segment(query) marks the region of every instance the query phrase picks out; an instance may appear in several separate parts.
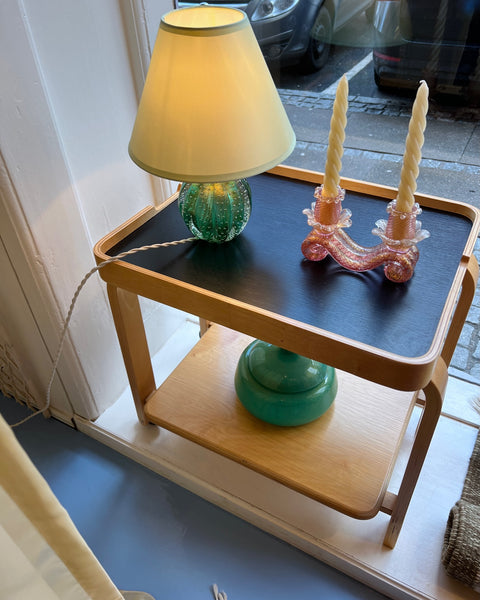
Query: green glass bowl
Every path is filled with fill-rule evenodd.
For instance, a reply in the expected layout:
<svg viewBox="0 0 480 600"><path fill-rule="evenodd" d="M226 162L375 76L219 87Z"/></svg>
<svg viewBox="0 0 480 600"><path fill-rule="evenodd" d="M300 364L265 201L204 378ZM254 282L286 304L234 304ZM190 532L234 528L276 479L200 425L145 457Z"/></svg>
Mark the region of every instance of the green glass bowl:
<svg viewBox="0 0 480 600"><path fill-rule="evenodd" d="M322 416L332 404L337 392L337 379L335 369L315 361L256 339L244 350L239 360L235 375L235 387L238 398L245 408L256 417L271 424L283 426L296 426L308 423Z"/></svg>

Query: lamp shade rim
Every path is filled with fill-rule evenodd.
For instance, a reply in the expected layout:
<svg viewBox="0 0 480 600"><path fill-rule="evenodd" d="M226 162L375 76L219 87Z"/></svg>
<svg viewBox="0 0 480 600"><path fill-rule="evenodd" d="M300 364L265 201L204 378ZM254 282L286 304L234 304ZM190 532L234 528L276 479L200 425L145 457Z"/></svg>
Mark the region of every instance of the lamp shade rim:
<svg viewBox="0 0 480 600"><path fill-rule="evenodd" d="M237 8L226 6L201 5L172 10L164 15L161 19L160 28L171 33L189 36L201 35L203 37L218 35L223 35L248 26L249 24L248 18L245 12ZM193 24L189 21L187 25L182 24L183 18L188 12L199 11L206 12L210 10L218 15L222 13L229 16L223 23L217 23L213 25Z"/></svg>
<svg viewBox="0 0 480 600"><path fill-rule="evenodd" d="M134 163L144 170L153 175L165 178L169 180L191 183L217 183L250 177L265 172L281 163L293 152L296 144L296 137L292 130L292 137L291 142L286 150L282 153L273 157L268 161L260 165L256 165L232 172L224 173L199 173L177 172L159 168L145 162L132 151L131 144L129 144L128 151L130 157Z"/></svg>

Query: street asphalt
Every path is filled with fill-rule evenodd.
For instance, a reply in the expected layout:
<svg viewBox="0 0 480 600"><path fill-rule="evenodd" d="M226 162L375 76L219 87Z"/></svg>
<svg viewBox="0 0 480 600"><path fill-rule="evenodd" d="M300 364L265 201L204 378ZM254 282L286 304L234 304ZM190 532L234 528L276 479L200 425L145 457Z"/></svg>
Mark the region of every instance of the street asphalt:
<svg viewBox="0 0 480 600"><path fill-rule="evenodd" d="M480 209L480 125L477 111L464 108L450 112L432 101L428 117L417 188L418 192L468 203ZM341 175L346 177L394 187L398 186L412 104L411 100L389 100L350 96ZM279 93L297 137L296 149L284 163L307 169L324 172L334 94L280 89ZM451 375L480 385L480 283L450 366ZM480 237L475 246L475 256L480 262Z"/></svg>

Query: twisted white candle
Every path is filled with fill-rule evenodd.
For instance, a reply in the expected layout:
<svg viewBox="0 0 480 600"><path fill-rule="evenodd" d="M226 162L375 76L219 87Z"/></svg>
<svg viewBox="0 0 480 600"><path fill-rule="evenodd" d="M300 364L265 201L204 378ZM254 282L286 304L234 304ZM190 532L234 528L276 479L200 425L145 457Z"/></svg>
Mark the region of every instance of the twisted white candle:
<svg viewBox="0 0 480 600"><path fill-rule="evenodd" d="M336 197L340 179L341 161L343 154L343 145L345 138L345 128L347 121L346 115L348 106L348 81L344 75L338 85L336 93L330 127L329 140L325 170L325 174L322 193L323 197Z"/></svg>
<svg viewBox="0 0 480 600"><path fill-rule="evenodd" d="M422 81L418 90L413 106L405 148L396 204L396 209L403 212L408 212L412 211L414 203L414 196L417 185L416 181L419 173L419 165L421 158L421 152L424 141L424 132L426 125L426 116L428 109L428 86L426 82Z"/></svg>

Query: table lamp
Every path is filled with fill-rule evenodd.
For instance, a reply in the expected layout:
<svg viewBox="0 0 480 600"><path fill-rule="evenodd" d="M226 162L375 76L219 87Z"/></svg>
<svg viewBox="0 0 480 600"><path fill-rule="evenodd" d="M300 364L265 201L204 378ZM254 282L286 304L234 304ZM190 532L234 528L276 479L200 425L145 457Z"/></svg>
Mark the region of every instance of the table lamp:
<svg viewBox="0 0 480 600"><path fill-rule="evenodd" d="M179 197L180 212L191 232L198 238L217 243L230 241L244 229L251 213L251 192L246 178L265 171L283 161L295 147L295 136L246 15L240 10L224 7L200 5L169 12L162 18L154 48L129 145L130 158L141 168L155 175L182 182Z"/></svg>
<svg viewBox="0 0 480 600"><path fill-rule="evenodd" d="M226 7L202 5L170 11L162 18L129 146L129 154L135 163L152 174L182 182L178 200L181 214L190 231L198 238L217 243L230 241L244 229L251 212L251 192L246 178L265 171L283 161L295 147L294 134L247 17L241 10ZM250 412L262 420L278 425L299 425L318 417L332 403L336 390L335 371L258 340L240 360L235 379L235 386L239 399Z"/></svg>

